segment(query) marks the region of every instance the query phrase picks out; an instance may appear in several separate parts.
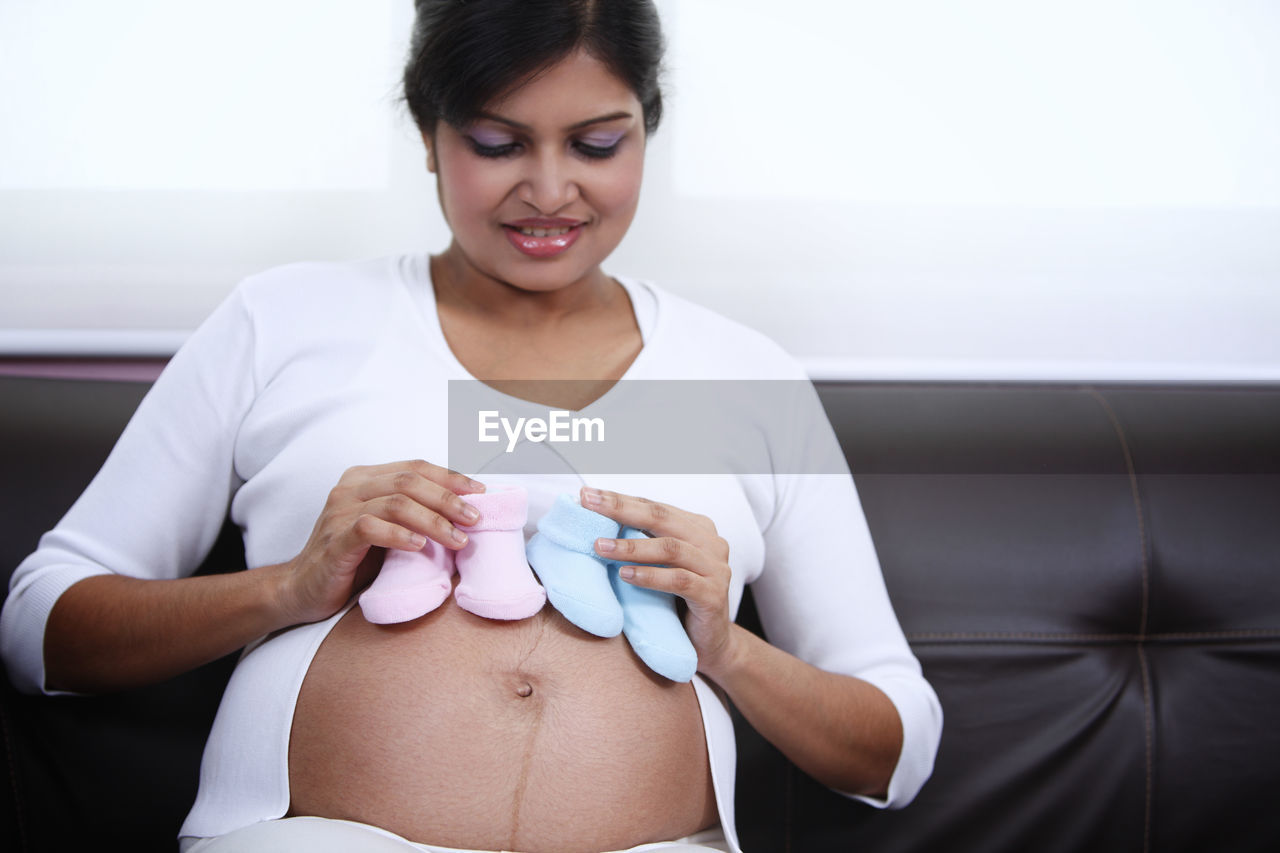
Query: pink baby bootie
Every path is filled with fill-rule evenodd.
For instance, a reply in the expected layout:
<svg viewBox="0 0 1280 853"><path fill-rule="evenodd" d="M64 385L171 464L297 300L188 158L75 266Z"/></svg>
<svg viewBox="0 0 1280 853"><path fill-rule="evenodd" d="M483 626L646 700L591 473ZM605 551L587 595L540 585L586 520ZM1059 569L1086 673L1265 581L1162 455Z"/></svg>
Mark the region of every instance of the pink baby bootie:
<svg viewBox="0 0 1280 853"><path fill-rule="evenodd" d="M387 551L382 567L372 583L360 596L358 601L366 621L377 624L390 624L411 621L437 608L451 594L455 560L453 552L429 539L423 549L415 552L391 549Z"/></svg>
<svg viewBox="0 0 1280 853"><path fill-rule="evenodd" d="M479 511L482 517L475 525L459 527L468 534L468 543L454 555L459 579L454 595L459 606L477 615L490 619L513 620L528 618L538 612L546 602L546 593L535 577L526 559L523 528L527 520L527 493L521 486L492 486L486 493L463 495L463 499Z"/></svg>

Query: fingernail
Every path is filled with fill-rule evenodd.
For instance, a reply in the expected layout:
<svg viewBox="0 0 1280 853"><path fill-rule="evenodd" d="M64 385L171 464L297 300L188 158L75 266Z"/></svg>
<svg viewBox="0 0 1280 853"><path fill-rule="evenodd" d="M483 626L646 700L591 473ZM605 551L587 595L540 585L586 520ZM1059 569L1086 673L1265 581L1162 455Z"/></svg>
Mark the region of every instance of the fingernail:
<svg viewBox="0 0 1280 853"><path fill-rule="evenodd" d="M486 490L486 486L482 483L478 481L469 479L468 484L471 489L478 492L483 492Z"/></svg>
<svg viewBox="0 0 1280 853"><path fill-rule="evenodd" d="M469 524L473 524L480 519L480 512L474 507L468 504L462 511L462 514Z"/></svg>
<svg viewBox="0 0 1280 853"><path fill-rule="evenodd" d="M602 494L599 489L588 487L584 487L582 491L582 500L585 505L600 505L602 502Z"/></svg>
<svg viewBox="0 0 1280 853"><path fill-rule="evenodd" d="M425 545L427 540L425 536L413 532L410 537L410 541L414 548L421 550Z"/></svg>
<svg viewBox="0 0 1280 853"><path fill-rule="evenodd" d="M460 545L464 545L467 541L468 538L466 534L454 527L451 538L454 542Z"/></svg>
<svg viewBox="0 0 1280 853"><path fill-rule="evenodd" d="M611 553L616 550L616 544L615 540L603 538L596 540L596 548L599 553Z"/></svg>
<svg viewBox="0 0 1280 853"><path fill-rule="evenodd" d="M632 579L635 575L635 568L631 566L624 566L619 568L619 576L623 579Z"/></svg>

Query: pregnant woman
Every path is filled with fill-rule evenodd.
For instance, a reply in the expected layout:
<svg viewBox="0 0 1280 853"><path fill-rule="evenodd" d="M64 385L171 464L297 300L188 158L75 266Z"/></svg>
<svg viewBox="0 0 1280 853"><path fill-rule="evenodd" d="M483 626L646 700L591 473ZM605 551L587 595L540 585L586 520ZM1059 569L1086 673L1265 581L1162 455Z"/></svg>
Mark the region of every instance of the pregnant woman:
<svg viewBox="0 0 1280 853"><path fill-rule="evenodd" d="M727 701L798 766L832 788L880 807L907 804L929 775L940 732L941 711L894 618L850 476L596 477L587 484L553 474L498 478L448 471L448 381L576 380L543 384L534 402L580 412L627 380L805 380L802 369L769 340L653 285L604 273L601 266L629 229L640 197L646 142L659 124L662 37L653 3L628 0L420 0L404 86L453 239L442 252L351 263L295 264L246 279L171 360L86 493L16 572L1 624L5 660L22 690L61 693L115 690L161 680L244 647L206 746L197 799L181 831L182 850L515 850L520 851L739 850L733 823L734 745ZM691 682L656 674L622 637L588 634L550 604L527 618L485 619L449 597L425 615L392 624L371 623L356 602L391 552L458 553L485 530L482 497L517 480L527 495L526 541L559 499L650 535L596 537L583 560L613 567L616 586L673 593L698 665ZM192 578L228 514L243 529L249 572ZM746 583L751 583L769 643L732 622ZM831 428L820 418L808 442L833 446Z"/></svg>

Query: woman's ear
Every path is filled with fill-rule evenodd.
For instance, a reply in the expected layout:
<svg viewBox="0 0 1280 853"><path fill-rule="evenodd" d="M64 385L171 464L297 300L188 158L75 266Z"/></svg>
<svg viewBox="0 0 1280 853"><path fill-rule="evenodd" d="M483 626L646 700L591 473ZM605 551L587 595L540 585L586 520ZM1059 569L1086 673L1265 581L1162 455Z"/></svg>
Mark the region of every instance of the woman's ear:
<svg viewBox="0 0 1280 853"><path fill-rule="evenodd" d="M437 170L436 161L434 151L434 140L430 134L423 130L422 136L427 156L426 158L427 168L430 173L435 174Z"/></svg>

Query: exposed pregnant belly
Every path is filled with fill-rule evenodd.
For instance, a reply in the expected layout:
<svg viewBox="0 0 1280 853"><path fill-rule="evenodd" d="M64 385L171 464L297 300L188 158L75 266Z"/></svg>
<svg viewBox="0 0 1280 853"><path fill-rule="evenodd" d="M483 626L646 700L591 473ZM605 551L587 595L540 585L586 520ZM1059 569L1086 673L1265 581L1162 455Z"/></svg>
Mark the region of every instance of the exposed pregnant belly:
<svg viewBox="0 0 1280 853"><path fill-rule="evenodd" d="M380 826L417 842L472 849L571 852L621 849L645 842L685 836L717 821L699 705L691 685L670 682L649 672L620 637L602 641L575 628L549 606L532 619L509 623L486 620L459 609L451 598L435 612L404 625L376 626L364 621L358 606L341 619L320 647L305 678L296 707L289 750L290 813L344 818Z"/></svg>

